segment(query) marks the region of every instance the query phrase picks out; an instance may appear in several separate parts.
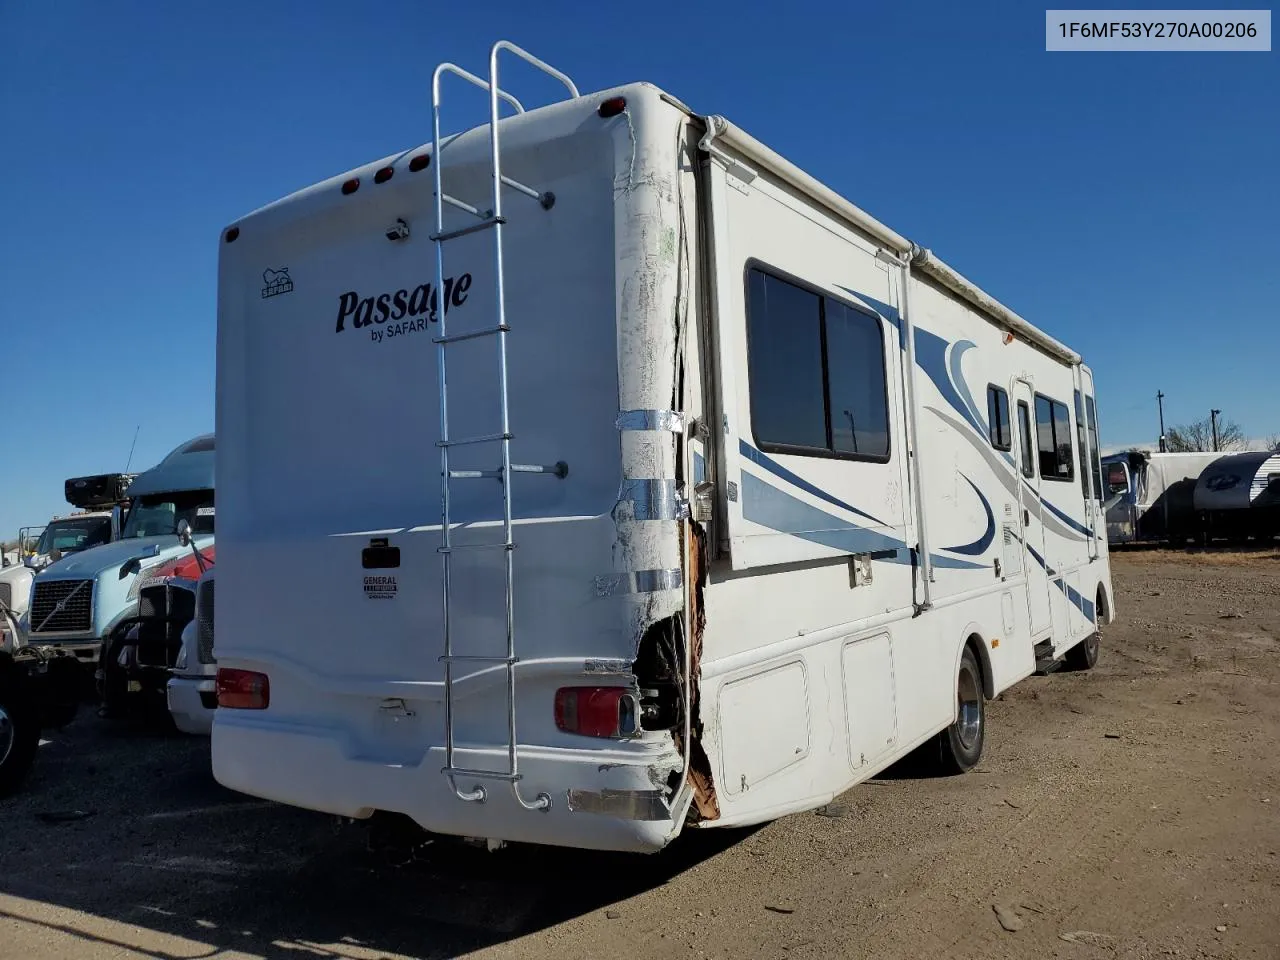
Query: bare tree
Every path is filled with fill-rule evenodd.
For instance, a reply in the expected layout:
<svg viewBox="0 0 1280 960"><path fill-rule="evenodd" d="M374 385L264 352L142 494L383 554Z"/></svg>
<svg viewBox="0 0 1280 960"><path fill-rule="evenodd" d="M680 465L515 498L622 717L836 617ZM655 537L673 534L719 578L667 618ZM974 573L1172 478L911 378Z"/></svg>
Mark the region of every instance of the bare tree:
<svg viewBox="0 0 1280 960"><path fill-rule="evenodd" d="M1266 441L1268 450L1275 451L1280 451L1280 434L1274 434Z"/></svg>
<svg viewBox="0 0 1280 960"><path fill-rule="evenodd" d="M1167 447L1170 452L1208 452L1214 450L1212 421L1209 417L1200 420L1170 428L1167 433ZM1218 426L1218 450L1225 452L1237 451L1246 449L1248 442L1241 427L1233 421L1220 418Z"/></svg>

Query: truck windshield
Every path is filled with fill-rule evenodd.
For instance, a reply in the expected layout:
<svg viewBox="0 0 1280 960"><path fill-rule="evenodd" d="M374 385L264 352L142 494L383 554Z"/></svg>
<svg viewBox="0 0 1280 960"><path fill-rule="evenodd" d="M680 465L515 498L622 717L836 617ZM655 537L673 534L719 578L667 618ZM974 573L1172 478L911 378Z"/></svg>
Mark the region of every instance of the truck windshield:
<svg viewBox="0 0 1280 960"><path fill-rule="evenodd" d="M122 533L123 539L177 534L178 521L186 519L195 535L214 533L214 490L204 490L160 494L144 496L134 500L127 514Z"/></svg>
<svg viewBox="0 0 1280 960"><path fill-rule="evenodd" d="M55 549L65 554L80 551L109 542L111 529L110 517L86 517L54 521L45 527L34 552L38 555L48 555Z"/></svg>

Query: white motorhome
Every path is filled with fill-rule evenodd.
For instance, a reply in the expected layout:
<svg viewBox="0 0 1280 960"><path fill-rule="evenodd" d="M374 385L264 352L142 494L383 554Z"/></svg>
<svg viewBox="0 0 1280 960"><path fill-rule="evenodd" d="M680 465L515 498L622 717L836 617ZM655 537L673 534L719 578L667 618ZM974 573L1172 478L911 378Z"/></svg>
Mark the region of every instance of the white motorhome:
<svg viewBox="0 0 1280 960"><path fill-rule="evenodd" d="M353 818L396 810L436 834L642 852L660 849L685 828L753 824L822 804L922 745L949 771L970 769L983 752L986 701L1055 660L1089 668L1114 609L1103 520L1093 380L1082 358L720 116L701 116L644 82L582 96L565 75L566 101L528 110L498 85L497 65L531 57L502 42L492 50L488 81L445 64L435 72L434 141L315 185L238 220L221 235L217 349L219 476L218 702L211 741L215 779L238 791ZM439 135L441 83L475 82L514 115L445 139Z"/></svg>

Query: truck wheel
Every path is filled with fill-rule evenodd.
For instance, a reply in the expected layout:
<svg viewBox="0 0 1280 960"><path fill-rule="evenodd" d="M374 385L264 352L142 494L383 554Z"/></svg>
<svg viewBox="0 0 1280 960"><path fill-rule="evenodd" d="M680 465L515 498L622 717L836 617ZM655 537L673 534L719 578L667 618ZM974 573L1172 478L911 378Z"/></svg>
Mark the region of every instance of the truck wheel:
<svg viewBox="0 0 1280 960"><path fill-rule="evenodd" d="M1069 671L1083 671L1092 669L1096 663L1098 658L1100 645L1100 633L1096 631L1075 646L1068 650L1064 658L1064 664Z"/></svg>
<svg viewBox="0 0 1280 960"><path fill-rule="evenodd" d="M962 774L973 768L980 761L985 737L985 700L980 667L971 647L966 646L962 656L956 683L958 706L957 717L954 723L938 735L939 757L939 771L946 775Z"/></svg>
<svg viewBox="0 0 1280 960"><path fill-rule="evenodd" d="M8 678L0 677L0 796L6 796L16 790L28 772L34 760L39 741L39 724L35 709L28 703L18 687L22 680L16 676Z"/></svg>
<svg viewBox="0 0 1280 960"><path fill-rule="evenodd" d="M98 682L97 692L100 700L99 716L105 719L121 719L127 716L129 701L127 692L129 679L117 661L128 635L126 632L117 631L107 637L102 646L98 667L102 675Z"/></svg>

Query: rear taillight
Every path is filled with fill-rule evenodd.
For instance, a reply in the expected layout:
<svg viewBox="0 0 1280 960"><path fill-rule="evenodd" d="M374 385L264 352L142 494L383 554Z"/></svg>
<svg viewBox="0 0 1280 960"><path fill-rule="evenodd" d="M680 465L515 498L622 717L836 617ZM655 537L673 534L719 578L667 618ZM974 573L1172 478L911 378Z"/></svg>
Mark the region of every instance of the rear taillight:
<svg viewBox="0 0 1280 960"><path fill-rule="evenodd" d="M640 732L640 713L638 696L630 688L604 687L566 687L557 690L555 700L555 721L559 730L580 735L607 738L623 738L635 736Z"/></svg>
<svg viewBox="0 0 1280 960"><path fill-rule="evenodd" d="M217 672L216 685L218 706L222 708L237 709L265 709L269 705L270 693L268 675L261 673L237 669L221 668Z"/></svg>

